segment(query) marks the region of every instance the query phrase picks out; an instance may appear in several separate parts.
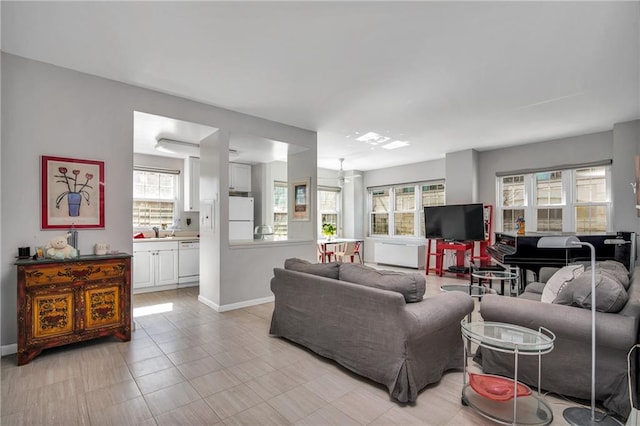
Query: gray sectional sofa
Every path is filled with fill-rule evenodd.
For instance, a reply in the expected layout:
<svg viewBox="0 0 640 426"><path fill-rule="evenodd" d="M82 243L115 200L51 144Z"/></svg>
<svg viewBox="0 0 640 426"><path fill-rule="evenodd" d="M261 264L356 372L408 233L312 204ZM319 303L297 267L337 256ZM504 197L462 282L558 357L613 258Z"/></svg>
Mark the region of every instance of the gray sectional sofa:
<svg viewBox="0 0 640 426"><path fill-rule="evenodd" d="M424 299L425 281L424 275L375 270L359 264L314 264L290 258L285 264L285 269L275 268L271 288L275 296L275 304L270 331L272 335L285 338L308 348L319 355L332 359L353 372L386 386L392 398L400 402L413 402L422 388L438 381L446 370L463 367L463 344L459 322L474 309L472 298L461 292L444 293Z"/></svg>
<svg viewBox="0 0 640 426"><path fill-rule="evenodd" d="M574 293L573 302L562 299L562 289L552 304L540 302L547 281L557 270L543 268L540 273L540 282L529 284L525 292L517 298L488 295L483 298L480 309L483 320L510 323L534 329L543 326L555 333L556 339L553 351L542 357L541 385L545 390L572 397L589 400L591 395L591 309L574 305L580 302L578 295ZM620 304L619 293L610 297L596 292L598 310L613 310L618 312L596 312L596 399L608 410L622 417L628 417L630 409L627 374L627 352L640 340L640 274L635 272L626 291L626 303ZM485 373L503 375L513 377L513 356L480 349L476 355L476 361L480 362ZM524 356L519 359L519 380L533 386L538 384L538 357ZM580 277L584 282L574 284L586 287L590 295L591 271L587 269ZM633 356L632 369L634 391L637 395L638 378L637 357Z"/></svg>

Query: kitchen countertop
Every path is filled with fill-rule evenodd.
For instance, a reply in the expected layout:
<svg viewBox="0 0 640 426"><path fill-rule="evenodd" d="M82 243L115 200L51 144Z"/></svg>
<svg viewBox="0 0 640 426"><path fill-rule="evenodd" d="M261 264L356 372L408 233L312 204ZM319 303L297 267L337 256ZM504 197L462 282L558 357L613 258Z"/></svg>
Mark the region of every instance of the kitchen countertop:
<svg viewBox="0 0 640 426"><path fill-rule="evenodd" d="M161 237L157 238L153 237L149 238L134 238L133 241L134 243L143 242L150 242L173 241L198 241L200 237L194 236L176 236L172 237Z"/></svg>

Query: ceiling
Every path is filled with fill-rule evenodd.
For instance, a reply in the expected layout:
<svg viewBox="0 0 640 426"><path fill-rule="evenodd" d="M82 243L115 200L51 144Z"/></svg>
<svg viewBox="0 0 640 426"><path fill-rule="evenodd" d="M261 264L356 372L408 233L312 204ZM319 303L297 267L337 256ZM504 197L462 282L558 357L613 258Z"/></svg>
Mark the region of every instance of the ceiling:
<svg viewBox="0 0 640 426"><path fill-rule="evenodd" d="M189 154L190 150L183 153L168 153L156 148L157 140L162 139L167 139L193 145L199 145L202 140L215 133L218 129L213 127L162 116L136 111L134 111L134 124L133 149L134 153L179 158L184 158L194 153ZM231 133L229 137L230 161L248 164L266 163L274 161L287 161L288 154L296 154L308 149L303 147L248 134Z"/></svg>
<svg viewBox="0 0 640 426"><path fill-rule="evenodd" d="M447 153L473 148L483 150L607 130L616 123L640 118L640 2L277 2L2 2L2 50L9 53L191 99L318 132L318 166L339 169L338 158L345 158L345 169L367 170L440 158ZM354 140L370 130L393 140L409 141L409 145L391 151Z"/></svg>

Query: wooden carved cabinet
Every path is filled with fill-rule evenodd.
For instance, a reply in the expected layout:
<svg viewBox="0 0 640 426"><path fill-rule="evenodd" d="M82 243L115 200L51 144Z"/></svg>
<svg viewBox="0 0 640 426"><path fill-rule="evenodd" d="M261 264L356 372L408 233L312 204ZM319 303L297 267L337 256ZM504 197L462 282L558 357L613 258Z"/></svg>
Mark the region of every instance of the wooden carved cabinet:
<svg viewBox="0 0 640 426"><path fill-rule="evenodd" d="M20 260L16 262L18 269L18 343L17 364L22 365L28 363L44 349L110 335L114 335L121 340L129 341L131 337L131 320L130 305L131 283L131 257L128 253L105 256L82 256L76 259L60 260Z"/></svg>

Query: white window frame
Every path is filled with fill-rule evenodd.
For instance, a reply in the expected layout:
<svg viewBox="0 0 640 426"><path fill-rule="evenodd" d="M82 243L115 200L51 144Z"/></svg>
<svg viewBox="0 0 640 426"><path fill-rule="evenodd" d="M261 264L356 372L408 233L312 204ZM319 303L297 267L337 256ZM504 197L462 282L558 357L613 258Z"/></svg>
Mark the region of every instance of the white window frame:
<svg viewBox="0 0 640 426"><path fill-rule="evenodd" d="M172 229L176 226L176 222L178 209L178 203L181 194L180 189L179 170L160 169L138 166L134 166L134 175L136 172L149 173L153 173L169 175L172 177L173 181L174 196L172 199L154 198L145 198L133 197L133 207L135 207L135 201L160 202L169 202L173 204L172 215L171 221L166 224L168 229ZM136 224L132 223L133 229L136 230L148 230L149 227L160 226L161 224L140 225L139 223ZM132 180L132 186L134 183Z"/></svg>
<svg viewBox="0 0 640 426"><path fill-rule="evenodd" d="M594 165L574 166L570 168L562 168L551 170L516 172L512 174L496 176L496 230L504 233L503 210L524 209L526 230L536 232L538 228L537 219L537 211L539 207L546 208L562 208L562 232L575 232L577 220L577 206L605 206L607 226L606 232L612 232L612 226L613 208L612 197L611 164L600 164ZM607 202L576 203L576 171L582 169L591 167L604 167L607 197ZM562 171L562 186L563 200L562 204L544 205L536 205L536 185L535 174L548 171ZM520 206L505 208L502 203L502 179L506 177L524 175L524 206Z"/></svg>
<svg viewBox="0 0 640 426"><path fill-rule="evenodd" d="M271 220L273 224L275 235L283 236L287 236L288 232L289 216L288 217L289 209L289 194L288 183L283 181L274 180L273 183L271 202L272 211L272 215ZM280 211L276 211L274 202L275 192L276 187L285 188L285 195L287 198L285 204L285 212ZM287 226L286 231L283 235L276 232L277 230L275 216L277 214L286 213L287 217Z"/></svg>
<svg viewBox="0 0 640 426"><path fill-rule="evenodd" d="M422 228L421 224L423 207L422 202L422 186L443 184L443 191L446 191L445 181L441 180L425 181L414 183L398 184L383 186L372 187L368 188L368 236L374 238L405 238L422 239L426 238L422 234ZM389 190L388 227L388 233L384 235L382 234L373 234L373 214L377 212L373 212L373 191L378 190L385 190ZM414 217L414 231L412 235L395 235L395 213L413 213ZM395 210L396 204L396 188L407 187L414 186L414 205L412 210Z"/></svg>
<svg viewBox="0 0 640 426"><path fill-rule="evenodd" d="M342 226L343 222L342 213L342 189L338 187L322 186L318 186L317 191L316 198L318 201L317 205L318 205L317 219L318 223L318 235L322 235L322 214L337 214L337 235L342 235ZM321 191L328 192L333 192L337 194L336 206L337 210L335 211L322 211L320 204L320 198L319 194Z"/></svg>

